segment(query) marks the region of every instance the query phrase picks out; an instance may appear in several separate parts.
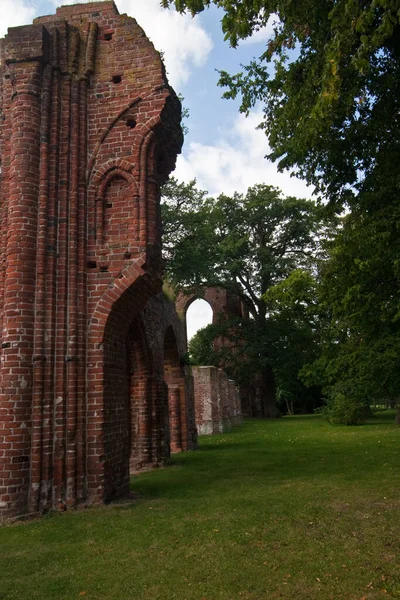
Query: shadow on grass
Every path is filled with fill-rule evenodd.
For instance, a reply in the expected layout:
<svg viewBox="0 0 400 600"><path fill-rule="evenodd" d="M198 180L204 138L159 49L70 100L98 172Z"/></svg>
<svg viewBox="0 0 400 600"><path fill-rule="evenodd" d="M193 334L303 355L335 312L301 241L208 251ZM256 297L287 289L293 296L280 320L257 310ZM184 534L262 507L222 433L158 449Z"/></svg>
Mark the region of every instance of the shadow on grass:
<svg viewBox="0 0 400 600"><path fill-rule="evenodd" d="M368 433L375 424L385 428L390 422L390 416L382 419L381 415L365 426L356 428L330 427L318 416L291 417L270 423L255 420L249 421L229 433L201 438L199 450L173 456L174 466L135 477L132 482L132 489L139 492L143 499L204 498L219 490L222 498L224 493L245 492L247 484L269 489L273 486L292 484L296 482L313 484L316 480L328 483L331 479L340 478L346 481L371 477L383 469L386 452L384 447L376 447L376 441L373 433ZM392 453L394 448L390 447L387 452Z"/></svg>

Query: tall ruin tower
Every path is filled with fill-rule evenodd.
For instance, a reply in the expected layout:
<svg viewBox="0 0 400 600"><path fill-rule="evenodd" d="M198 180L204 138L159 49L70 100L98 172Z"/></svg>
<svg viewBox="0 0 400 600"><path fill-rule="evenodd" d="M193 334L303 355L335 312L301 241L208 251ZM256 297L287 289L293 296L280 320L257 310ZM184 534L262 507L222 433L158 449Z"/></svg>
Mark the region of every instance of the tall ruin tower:
<svg viewBox="0 0 400 600"><path fill-rule="evenodd" d="M120 14L113 1L60 7L55 15L37 18L32 25L12 28L0 43L0 154L1 158L0 301L0 518L24 515L50 508L105 501L127 492L129 483L130 405L129 331L148 300L160 290L160 239L159 188L172 170L181 147L180 104L167 81L160 57L134 19ZM147 404L142 407L141 441L162 461L165 451L162 382L147 377L145 381Z"/></svg>

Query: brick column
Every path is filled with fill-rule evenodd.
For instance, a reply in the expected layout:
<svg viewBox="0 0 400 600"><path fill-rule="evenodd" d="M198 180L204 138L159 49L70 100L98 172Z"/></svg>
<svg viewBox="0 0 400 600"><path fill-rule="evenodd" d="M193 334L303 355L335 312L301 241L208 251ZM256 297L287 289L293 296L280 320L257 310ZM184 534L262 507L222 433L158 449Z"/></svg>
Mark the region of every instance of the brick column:
<svg viewBox="0 0 400 600"><path fill-rule="evenodd" d="M170 422L170 430L171 440L170 438L171 450L173 452L177 452L182 450L182 442L181 419L181 411L180 407L181 391L179 387L173 387L169 389L169 400Z"/></svg>
<svg viewBox="0 0 400 600"><path fill-rule="evenodd" d="M40 158L41 93L43 65L38 56L42 59L44 32L42 27L37 27L34 32L28 31L26 38L20 32L19 43L11 46L6 60L14 86L11 114L12 124L6 262L6 271L4 295L3 338L2 344L0 404L5 415L8 439L4 445L0 476L0 513L3 516L27 513L30 472L40 468L40 450L31 456L31 440L35 433L32 429L32 397L33 375L32 366L34 347L35 313L35 286ZM36 57L32 61L28 55Z"/></svg>
<svg viewBox="0 0 400 600"><path fill-rule="evenodd" d="M151 377L144 378L143 385L142 396L139 409L139 421L137 445L139 453L139 458L142 465L150 464L152 461L152 419L153 381Z"/></svg>

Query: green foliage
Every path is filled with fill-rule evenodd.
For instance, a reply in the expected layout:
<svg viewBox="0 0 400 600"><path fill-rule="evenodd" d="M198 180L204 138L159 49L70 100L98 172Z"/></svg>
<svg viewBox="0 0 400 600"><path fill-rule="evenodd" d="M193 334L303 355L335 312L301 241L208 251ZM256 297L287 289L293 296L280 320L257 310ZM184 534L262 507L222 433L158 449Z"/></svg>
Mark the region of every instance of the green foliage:
<svg viewBox="0 0 400 600"><path fill-rule="evenodd" d="M200 332L192 342L190 351L195 361L201 364L222 365L238 384L249 384L256 374L263 373L265 389L273 390L276 383L282 392L293 394L297 399L304 395L305 389L297 374L307 358L313 357L317 338L312 314L315 307L314 282L310 273L322 256L320 238L328 227L322 224L321 211L312 201L290 197L284 198L278 189L265 185L254 186L244 195L235 193L232 198L222 194L216 199L208 198L205 192L197 191L193 182L187 186L172 179L163 198L166 272L169 279L175 285L196 291L203 286L223 287L240 299L242 306L228 321L217 323ZM212 352L212 340L223 338L224 343ZM272 371L276 381L271 383Z"/></svg>
<svg viewBox="0 0 400 600"><path fill-rule="evenodd" d="M344 204L353 211L344 220L342 229L329 248L330 257L321 272L321 287L318 293L319 313L325 328L322 338L323 354L310 366L303 366L303 380L318 382L330 395L342 384L347 390L341 402L355 403L360 398L378 399L398 397L399 315L398 297L400 262L399 212L400 180L396 166L400 161L400 0L307 0L279 2L275 0L164 0L164 6L175 4L178 10L196 13L213 3L223 9L222 28L233 47L265 24L275 14L275 24L263 54L236 74L220 73L220 85L227 87L225 98L241 97L241 111L247 113L258 102L263 106L264 119L260 126L267 134L271 149L270 158L277 161L280 169L291 169L314 185L339 212Z"/></svg>
<svg viewBox="0 0 400 600"><path fill-rule="evenodd" d="M368 415L368 405L363 401L351 396L349 397L341 391L336 390L330 397L325 410L324 413L328 420L331 424L351 426L359 425L365 422Z"/></svg>
<svg viewBox="0 0 400 600"><path fill-rule="evenodd" d="M309 267L315 260L319 244L318 235L321 229L321 212L313 201L291 197L283 198L279 189L266 185L257 185L249 189L246 195L235 193L232 198L221 194L218 199L208 198L206 192L197 189L194 181L189 184L178 183L173 177L162 189L163 242L166 272L169 280L181 286L196 288L206 285L220 285L238 294L254 319L265 313L265 304L261 296L270 286L282 280L294 269L300 267Z"/></svg>
<svg viewBox="0 0 400 600"><path fill-rule="evenodd" d="M322 385L327 396L336 396L338 388L342 396L340 402L341 407L347 401L350 406L399 396L398 359L400 352L400 319L398 293L400 285L400 238L399 233L400 215L397 201L390 204L387 199L386 205L382 205L379 209L365 213L356 211L344 218L342 227L330 245L330 257L322 267L322 282L319 288L320 308L327 315L321 343L322 353L315 362L305 366L301 372L304 382Z"/></svg>
<svg viewBox="0 0 400 600"><path fill-rule="evenodd" d="M360 336L372 338L380 335L383 327L390 335L397 332L400 315L398 300L398 292L400 280L400 210L397 196L393 203L388 202L377 209L365 212L355 211L344 219L343 227L330 247L330 259L324 267L323 276L324 280L323 297L325 301L330 303L335 317L350 330L358 332Z"/></svg>
<svg viewBox="0 0 400 600"><path fill-rule="evenodd" d="M235 75L220 72L220 85L227 87L225 98L242 96L241 111L246 113L259 101L264 106L264 120L260 125L267 133L271 149L270 159L278 160L280 169L294 169L333 201L357 204L359 198L353 191L372 190L377 174L387 189L399 188L393 181L392 165L400 163L400 121L398 117L400 106L400 8L398 0L336 0L279 1L275 0L163 0L164 7L174 4L179 11L189 10L193 15L213 3L223 9L222 27L226 38L234 46L265 25L270 17L275 18L273 31L263 54Z"/></svg>
<svg viewBox="0 0 400 600"><path fill-rule="evenodd" d="M262 387L266 386L266 379L271 378L272 358L271 337L267 322L256 321L252 319L236 318L232 317L228 319L223 319L218 323L210 325L198 332L191 340L189 348L193 363L197 365L211 365L223 368L230 377L235 380L236 384L242 386L250 386L256 383ZM273 397L268 400L273 406L273 410L276 410L274 394L275 386L273 380L269 385Z"/></svg>
<svg viewBox="0 0 400 600"><path fill-rule="evenodd" d="M184 120L188 119L190 115L189 110L188 108L184 106L184 97L180 94L178 94L178 98L181 103L182 107L182 115L181 119L182 119L181 125L184 136L187 136L189 132L189 129L186 124Z"/></svg>
<svg viewBox="0 0 400 600"><path fill-rule="evenodd" d="M189 349L190 361L192 365L214 366L218 366L219 360L214 350L214 343L215 335L212 326L208 326L197 331L196 333L189 342Z"/></svg>
<svg viewBox="0 0 400 600"><path fill-rule="evenodd" d="M210 278L213 272L214 244L214 234L209 222L209 202L206 192L197 189L195 180L187 184L178 182L175 178L171 178L162 188L162 195L161 212L163 228L163 253L166 278L173 284L184 286L201 284L205 277Z"/></svg>
<svg viewBox="0 0 400 600"><path fill-rule="evenodd" d="M164 281L163 283L162 290L164 297L170 302L175 302L176 300L176 291L173 287L168 281Z"/></svg>
<svg viewBox="0 0 400 600"><path fill-rule="evenodd" d="M317 282L314 276L308 271L297 269L290 273L286 279L267 290L263 297L267 308L269 328L276 331L275 340L271 340L273 347L272 359L277 386L277 396L281 404L289 414L300 411L308 412L321 402L321 393L318 386L308 390L303 382L299 377L299 373L304 366L317 358L320 351L321 323L317 293Z"/></svg>

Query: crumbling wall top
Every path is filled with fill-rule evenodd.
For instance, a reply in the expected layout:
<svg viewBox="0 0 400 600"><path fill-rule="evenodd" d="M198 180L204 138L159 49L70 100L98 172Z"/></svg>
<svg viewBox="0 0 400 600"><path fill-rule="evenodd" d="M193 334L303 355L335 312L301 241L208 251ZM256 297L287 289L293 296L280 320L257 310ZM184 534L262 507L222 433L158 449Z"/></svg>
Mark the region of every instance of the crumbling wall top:
<svg viewBox="0 0 400 600"><path fill-rule="evenodd" d="M119 15L118 8L113 0L109 0L105 1L101 1L82 4L82 3L71 5L65 5L61 6L56 9L56 15L53 14L39 17L34 19L33 23L43 23L55 21L55 16L61 19L66 19L70 20L74 17L78 17L82 18L86 16L87 18L99 16L100 12L102 14L110 13L112 15Z"/></svg>

